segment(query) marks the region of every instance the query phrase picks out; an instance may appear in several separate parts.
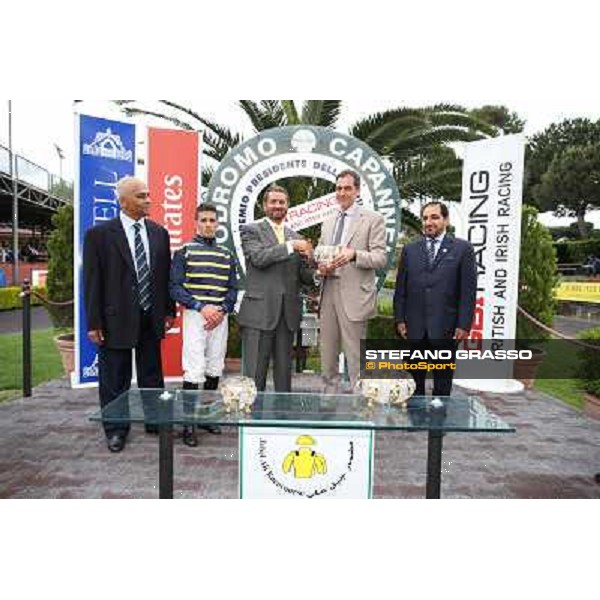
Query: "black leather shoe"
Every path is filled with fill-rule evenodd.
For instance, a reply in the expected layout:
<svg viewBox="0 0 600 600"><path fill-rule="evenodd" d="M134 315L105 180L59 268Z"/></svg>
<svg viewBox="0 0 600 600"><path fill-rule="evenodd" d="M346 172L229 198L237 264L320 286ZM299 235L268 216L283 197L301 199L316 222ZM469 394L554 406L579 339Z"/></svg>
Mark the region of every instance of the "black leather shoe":
<svg viewBox="0 0 600 600"><path fill-rule="evenodd" d="M212 426L206 426L198 427L214 435L219 435L223 432L219 426L214 426L210 425Z"/></svg>
<svg viewBox="0 0 600 600"><path fill-rule="evenodd" d="M196 433L194 426L184 426L182 434L183 439L183 443L187 446L194 447L198 446L198 441Z"/></svg>
<svg viewBox="0 0 600 600"><path fill-rule="evenodd" d="M115 434L107 438L107 446L110 451L114 453L121 452L125 446L125 437L119 434Z"/></svg>
<svg viewBox="0 0 600 600"><path fill-rule="evenodd" d="M155 434L155 435L159 434L159 427L156 425L145 425L145 432L149 434Z"/></svg>

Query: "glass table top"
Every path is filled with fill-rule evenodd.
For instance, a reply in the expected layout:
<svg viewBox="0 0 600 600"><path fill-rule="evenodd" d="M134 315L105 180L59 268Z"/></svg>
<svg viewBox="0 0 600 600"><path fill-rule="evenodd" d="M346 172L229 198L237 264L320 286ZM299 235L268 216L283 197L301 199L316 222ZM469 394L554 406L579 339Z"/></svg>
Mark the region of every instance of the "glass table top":
<svg viewBox="0 0 600 600"><path fill-rule="evenodd" d="M308 425L315 428L373 430L431 430L442 431L508 433L516 430L491 412L474 396L455 395L448 397L440 397L438 402L432 402L434 398L417 396L410 398L406 409L394 406L376 404L373 408L369 408L365 399L357 395L328 395L309 393L282 393L268 392L258 393L250 412L228 412L218 391L204 391L173 389L132 389L119 396L102 410L90 416L90 420L108 423L145 423L151 425L215 425L237 427L279 427L302 428Z"/></svg>

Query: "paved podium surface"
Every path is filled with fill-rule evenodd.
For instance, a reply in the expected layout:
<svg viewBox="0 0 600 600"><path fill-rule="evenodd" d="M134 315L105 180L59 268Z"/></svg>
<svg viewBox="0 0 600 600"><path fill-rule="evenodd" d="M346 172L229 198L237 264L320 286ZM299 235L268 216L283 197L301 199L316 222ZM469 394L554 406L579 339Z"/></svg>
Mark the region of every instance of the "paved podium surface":
<svg viewBox="0 0 600 600"><path fill-rule="evenodd" d="M89 420L90 415L98 411L98 392L95 388L72 390L64 378L35 387L32 398L22 398L0 404L0 498L154 498L158 496L156 436L145 433L142 425L133 424L124 452L113 454L108 451L101 426ZM445 436L442 456L442 494L444 498L600 498L600 487L593 478L600 469L600 423L548 396L531 389L520 394L503 396L486 392L479 396L480 402L517 430L511 435L452 434ZM222 435L199 434L200 446L191 449L183 445L176 426L174 460L175 498L236 498L238 491L238 428L224 427ZM374 498L422 498L425 492L427 449L427 431L408 434L390 432L376 435L374 470ZM315 392L321 388L320 379L314 375L294 375L293 389Z"/></svg>
<svg viewBox="0 0 600 600"><path fill-rule="evenodd" d="M410 398L406 407L401 407L378 404L368 405L366 399L357 395L327 395L303 392L289 393L259 392L252 406L245 411L236 411L226 407L219 392L149 389L135 389L125 392L104 408L91 416L91 420L114 424L142 423L159 427L159 498L172 498L174 486L173 467L173 425L219 426L226 427L264 427L311 428L332 430L415 431L428 431L426 498L440 498L441 486L442 444L444 435L451 432L472 433L503 433L514 432L514 428L492 413L474 396L457 395L437 398L414 396Z"/></svg>

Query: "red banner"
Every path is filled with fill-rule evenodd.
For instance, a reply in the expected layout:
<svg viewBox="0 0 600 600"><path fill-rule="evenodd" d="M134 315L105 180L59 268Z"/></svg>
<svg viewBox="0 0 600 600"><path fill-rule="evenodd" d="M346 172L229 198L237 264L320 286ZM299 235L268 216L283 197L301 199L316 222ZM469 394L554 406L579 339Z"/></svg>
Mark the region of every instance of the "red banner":
<svg viewBox="0 0 600 600"><path fill-rule="evenodd" d="M148 128L148 185L152 200L150 218L165 227L170 235L172 254L195 235L195 211L199 197L199 134L194 132ZM182 377L181 356L182 343L181 334L182 320L179 306L175 325L167 335L162 345L163 370L165 377Z"/></svg>

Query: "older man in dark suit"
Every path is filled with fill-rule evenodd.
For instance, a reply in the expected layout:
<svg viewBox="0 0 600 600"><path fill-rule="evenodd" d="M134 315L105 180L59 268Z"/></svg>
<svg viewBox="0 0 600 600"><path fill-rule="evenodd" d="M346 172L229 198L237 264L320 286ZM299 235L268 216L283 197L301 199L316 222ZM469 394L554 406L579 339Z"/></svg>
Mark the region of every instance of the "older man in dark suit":
<svg viewBox="0 0 600 600"><path fill-rule="evenodd" d="M467 337L471 326L475 307L477 278L474 250L468 241L452 237L446 230L449 223L449 214L447 206L440 202L430 202L422 207L423 239L406 245L403 249L398 270L394 300L394 310L397 332L411 342L411 348L422 350L429 349L456 349L457 342ZM451 392L453 371L435 370L433 396L447 396ZM412 374L415 379L417 395L424 395L426 371L413 370Z"/></svg>
<svg viewBox="0 0 600 600"><path fill-rule="evenodd" d="M274 391L291 392L292 354L294 334L300 326L301 314L300 288L302 284L309 285L314 284L314 272L305 259L311 256L312 244L283 224L288 208L288 192L280 186L271 186L266 191L263 200L263 207L266 217L262 220L245 226L241 233L243 251L246 262L246 289L237 320L241 328L243 347L243 373L254 379L259 391L265 390L268 367L272 356L274 365Z"/></svg>
<svg viewBox="0 0 600 600"><path fill-rule="evenodd" d="M146 218L150 208L149 192L145 183L133 177L125 177L116 184L121 210L119 217L89 229L85 236L83 257L84 293L89 339L98 345L100 406L104 406L130 388L132 373L132 349L135 349L137 379L139 388L164 388L161 358L161 340L172 325L175 314L175 307L168 290L171 257L169 235L165 228ZM123 449L129 429L127 425L105 424L108 449L112 452L119 452Z"/></svg>

